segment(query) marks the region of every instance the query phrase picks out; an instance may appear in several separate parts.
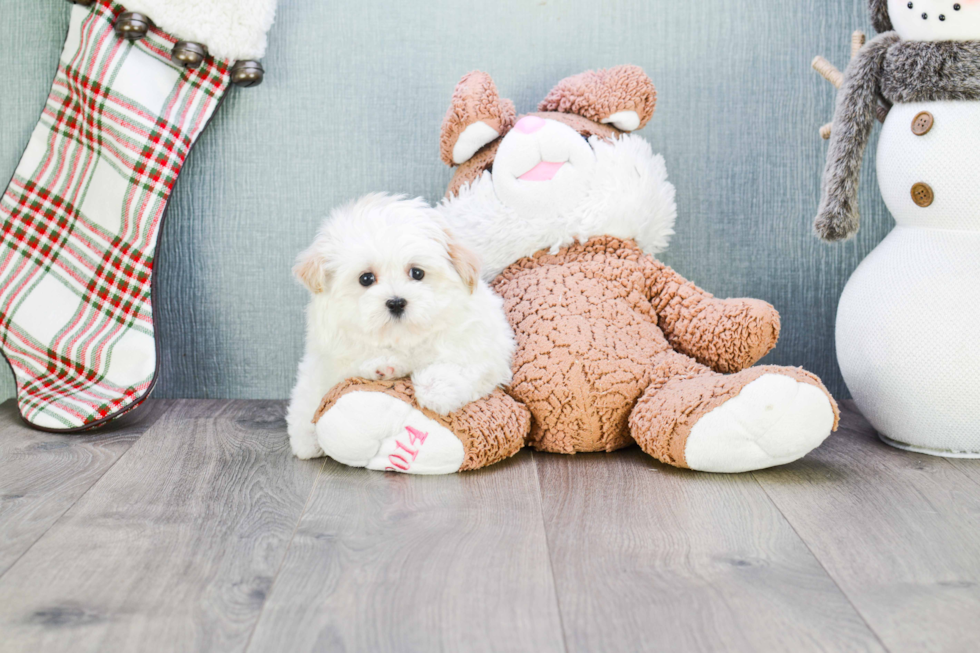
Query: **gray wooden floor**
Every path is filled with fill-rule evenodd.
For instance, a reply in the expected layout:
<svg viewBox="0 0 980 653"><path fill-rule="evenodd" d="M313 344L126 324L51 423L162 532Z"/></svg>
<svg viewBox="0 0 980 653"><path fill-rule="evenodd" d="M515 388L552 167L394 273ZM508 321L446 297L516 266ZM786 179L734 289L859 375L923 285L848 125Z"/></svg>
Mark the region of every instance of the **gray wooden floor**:
<svg viewBox="0 0 980 653"><path fill-rule="evenodd" d="M773 470L735 476L698 474L665 467L636 450L570 457L525 453L481 472L434 478L389 475L343 467L330 461L295 461L288 452L281 402L157 401L111 429L86 436L56 436L28 430L19 421L11 401L0 407L0 651L483 651L977 651L980 643L980 463L907 454L882 445L859 415L846 409L841 431L802 462Z"/></svg>

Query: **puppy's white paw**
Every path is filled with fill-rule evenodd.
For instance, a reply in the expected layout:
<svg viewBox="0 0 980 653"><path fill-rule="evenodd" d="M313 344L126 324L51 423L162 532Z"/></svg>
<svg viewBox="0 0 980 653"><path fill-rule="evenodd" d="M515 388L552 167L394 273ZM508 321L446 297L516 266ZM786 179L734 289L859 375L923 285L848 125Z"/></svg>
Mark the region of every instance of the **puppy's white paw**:
<svg viewBox="0 0 980 653"><path fill-rule="evenodd" d="M324 452L318 443L314 425L311 423L306 424L298 424L290 425L288 431L292 452L297 458L304 459L311 459L324 456Z"/></svg>
<svg viewBox="0 0 980 653"><path fill-rule="evenodd" d="M689 468L701 471L731 473L756 470L789 463L803 457L822 443L831 432L834 421L834 413L829 399L819 388L779 374L765 374L744 387L739 394L706 414L692 428L686 444L685 455Z"/></svg>
<svg viewBox="0 0 980 653"><path fill-rule="evenodd" d="M359 367L358 375L362 378L372 380L391 380L405 376L406 372L395 360L389 357L379 357L365 362Z"/></svg>
<svg viewBox="0 0 980 653"><path fill-rule="evenodd" d="M416 399L421 406L442 415L446 415L462 407L470 401L472 392L469 381L463 374L460 367L450 364L434 364L416 372L412 376Z"/></svg>
<svg viewBox="0 0 980 653"><path fill-rule="evenodd" d="M418 474L444 474L457 472L462 464L465 456L462 443L452 432L399 399L377 392L352 392L341 397L333 407L322 416L316 426L317 440L328 456L346 465L384 471Z"/></svg>

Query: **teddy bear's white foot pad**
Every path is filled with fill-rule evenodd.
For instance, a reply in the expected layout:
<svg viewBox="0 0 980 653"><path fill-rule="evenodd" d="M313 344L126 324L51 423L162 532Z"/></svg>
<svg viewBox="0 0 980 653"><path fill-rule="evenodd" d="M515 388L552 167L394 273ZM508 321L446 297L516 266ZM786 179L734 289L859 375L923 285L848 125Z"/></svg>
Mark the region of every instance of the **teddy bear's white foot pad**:
<svg viewBox="0 0 980 653"><path fill-rule="evenodd" d="M452 432L403 401L380 392L352 392L343 396L321 417L316 426L317 439L325 453L338 462L355 467L415 474L445 474L457 472L462 464L465 456L462 443Z"/></svg>
<svg viewBox="0 0 980 653"><path fill-rule="evenodd" d="M779 374L765 374L745 386L738 395L709 412L696 423L689 434L685 450L686 462L691 469L710 472L733 473L756 470L789 463L802 457L820 445L832 431L835 415L829 399L819 388Z"/></svg>

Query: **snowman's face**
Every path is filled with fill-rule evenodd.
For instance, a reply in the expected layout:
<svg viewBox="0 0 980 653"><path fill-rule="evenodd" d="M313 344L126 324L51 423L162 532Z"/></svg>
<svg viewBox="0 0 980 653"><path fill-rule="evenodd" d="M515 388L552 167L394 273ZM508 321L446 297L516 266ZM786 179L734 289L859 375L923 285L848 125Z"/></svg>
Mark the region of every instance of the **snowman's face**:
<svg viewBox="0 0 980 653"><path fill-rule="evenodd" d="M895 30L903 40L916 41L965 41L980 40L980 0L888 0L888 8L889 16Z"/></svg>

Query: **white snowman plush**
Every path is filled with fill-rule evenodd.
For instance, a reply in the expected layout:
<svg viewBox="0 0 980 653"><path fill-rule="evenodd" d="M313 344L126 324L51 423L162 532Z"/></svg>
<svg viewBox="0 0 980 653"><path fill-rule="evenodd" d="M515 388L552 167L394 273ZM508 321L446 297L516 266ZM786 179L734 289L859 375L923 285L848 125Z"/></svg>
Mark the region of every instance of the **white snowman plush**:
<svg viewBox="0 0 980 653"><path fill-rule="evenodd" d="M837 356L843 376L857 405L885 441L900 448L943 456L980 457L980 164L980 0L870 0L872 19L880 35L863 47L847 68L836 107L816 231L827 241L851 237L858 229L857 190L861 162L879 101L891 104L878 144L877 173L881 195L898 225L853 273L841 297L836 324Z"/></svg>

